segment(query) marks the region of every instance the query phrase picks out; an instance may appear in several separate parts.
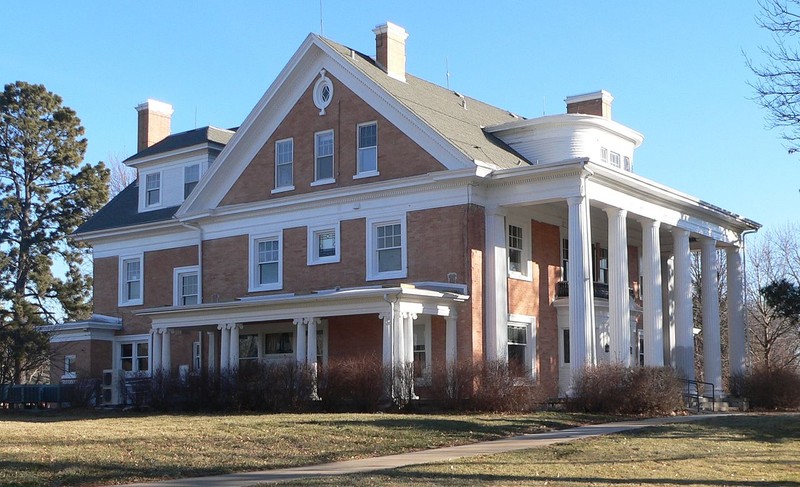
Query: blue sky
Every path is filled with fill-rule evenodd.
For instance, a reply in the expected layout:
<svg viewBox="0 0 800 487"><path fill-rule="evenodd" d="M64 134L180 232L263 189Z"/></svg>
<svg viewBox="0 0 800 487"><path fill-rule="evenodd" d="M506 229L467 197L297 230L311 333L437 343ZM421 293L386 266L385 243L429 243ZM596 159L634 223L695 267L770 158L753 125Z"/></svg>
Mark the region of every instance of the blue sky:
<svg viewBox="0 0 800 487"><path fill-rule="evenodd" d="M373 27L388 20L407 28L408 72L444 86L449 65L450 88L527 117L565 112L564 97L605 88L614 95L613 118L643 133L646 139L635 155L636 173L760 222L768 228L795 221L800 203L800 161L797 155L788 155L778 132L764 129L764 113L753 101L743 52L759 60L758 46L770 44L770 36L755 24L756 1L651 2L527 1L322 1L324 35L365 53L374 54ZM65 104L76 110L83 123L89 143L87 162L132 156L136 143L136 104L152 97L174 105L173 133L209 124L227 128L240 124L309 32L320 33L320 0L218 2L202 1L146 2L86 2L30 2L4 5L8 16L0 33L0 80L3 84L19 80L42 84L63 97Z"/></svg>

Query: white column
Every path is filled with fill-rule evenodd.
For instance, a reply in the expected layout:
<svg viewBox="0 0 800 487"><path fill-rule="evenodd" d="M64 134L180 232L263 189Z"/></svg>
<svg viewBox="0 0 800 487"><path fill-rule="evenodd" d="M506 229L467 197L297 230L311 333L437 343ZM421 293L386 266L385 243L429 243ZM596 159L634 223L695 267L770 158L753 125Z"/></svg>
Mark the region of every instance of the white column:
<svg viewBox="0 0 800 487"><path fill-rule="evenodd" d="M396 311L393 321L394 355L394 366L400 366L404 365L406 359L404 334L405 328L404 324L405 320L402 313Z"/></svg>
<svg viewBox="0 0 800 487"><path fill-rule="evenodd" d="M152 369L154 372L158 372L161 370L162 366L161 356L162 352L162 339L161 330L156 328L151 329L152 339L152 349L151 353L152 357Z"/></svg>
<svg viewBox="0 0 800 487"><path fill-rule="evenodd" d="M171 345L170 341L171 335L171 331L168 329L161 329L162 337L161 360L161 368L165 374L171 374Z"/></svg>
<svg viewBox="0 0 800 487"><path fill-rule="evenodd" d="M451 310L450 314L445 319L446 328L445 335L445 346L446 362L448 366L452 366L456 364L457 358L457 316L455 311Z"/></svg>
<svg viewBox="0 0 800 487"><path fill-rule="evenodd" d="M675 334L674 305L674 256L663 253L661 265L662 287L662 314L663 346L664 362L671 367L675 368Z"/></svg>
<svg viewBox="0 0 800 487"><path fill-rule="evenodd" d="M317 327L321 320L318 318L311 317L306 319L307 323L307 351L306 362L311 368L315 370L317 365L317 357L318 353L317 346Z"/></svg>
<svg viewBox="0 0 800 487"><path fill-rule="evenodd" d="M663 341L662 294L661 277L660 243L659 234L660 222L644 218L641 221L643 236L643 245L642 272L643 280L642 287L643 317L645 365L650 366L664 366Z"/></svg>
<svg viewBox="0 0 800 487"><path fill-rule="evenodd" d="M213 374L216 369L216 332L210 331L212 332L207 332L207 352L208 356L207 365L207 369L209 374Z"/></svg>
<svg viewBox="0 0 800 487"><path fill-rule="evenodd" d="M238 323L229 323L230 331L230 340L229 345L230 349L229 354L229 366L232 371L239 368L239 340L240 330L242 329L242 325Z"/></svg>
<svg viewBox="0 0 800 487"><path fill-rule="evenodd" d="M631 366L630 339L630 307L626 218L628 210L613 208L607 208L608 219L609 289L609 320L610 342L610 360L627 366Z"/></svg>
<svg viewBox="0 0 800 487"><path fill-rule="evenodd" d="M692 305L691 264L691 254L689 240L689 231L675 227L672 231L673 237L674 269L674 289L673 293L675 310L675 362L676 368L681 376L689 380L695 380L694 356L693 314Z"/></svg>
<svg viewBox="0 0 800 487"><path fill-rule="evenodd" d="M220 324L217 328L221 331L220 350L220 366L222 370L227 370L230 365L230 328L228 324Z"/></svg>
<svg viewBox="0 0 800 487"><path fill-rule="evenodd" d="M728 323L728 341L730 372L732 376L741 375L745 373L745 366L746 346L743 291L744 281L743 276L741 247L737 245L726 249L727 267L727 283Z"/></svg>
<svg viewBox="0 0 800 487"><path fill-rule="evenodd" d="M417 315L413 313L404 313L403 316L404 336L405 342L404 346L405 354L404 361L407 363L413 363L413 325L414 321L417 317Z"/></svg>
<svg viewBox="0 0 800 487"><path fill-rule="evenodd" d="M392 323L393 319L393 314L390 310L390 312L378 314L378 318L382 320L383 333L382 348L382 356L384 367L391 367L393 363L394 340Z"/></svg>
<svg viewBox="0 0 800 487"><path fill-rule="evenodd" d="M593 365L594 329L593 290L591 279L591 269L588 257L590 253L590 229L587 210L588 200L585 196L572 197L567 200L569 207L569 225L568 229L569 247L568 283L569 287L569 315L571 370L572 381L576 379L586 366Z"/></svg>
<svg viewBox="0 0 800 487"><path fill-rule="evenodd" d="M507 291L507 257L505 217L497 208L493 209L489 208L486 212L485 236L486 244L485 281L485 335L486 357L488 361L502 360L506 353L508 305Z"/></svg>
<svg viewBox="0 0 800 487"><path fill-rule="evenodd" d="M704 382L712 383L718 392L722 390L720 321L717 270L716 242L710 238L701 238L702 251L701 260L702 288L701 292L702 310L704 373Z"/></svg>
<svg viewBox="0 0 800 487"><path fill-rule="evenodd" d="M296 326L296 362L303 364L306 362L307 347L306 342L306 322L305 318L297 318L292 321Z"/></svg>

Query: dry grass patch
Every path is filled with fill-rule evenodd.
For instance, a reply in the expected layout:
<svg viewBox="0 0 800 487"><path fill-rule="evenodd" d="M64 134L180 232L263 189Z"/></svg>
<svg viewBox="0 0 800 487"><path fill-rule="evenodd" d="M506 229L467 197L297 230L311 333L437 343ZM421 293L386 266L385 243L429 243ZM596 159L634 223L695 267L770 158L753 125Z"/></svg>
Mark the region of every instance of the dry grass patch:
<svg viewBox="0 0 800 487"><path fill-rule="evenodd" d="M423 415L401 414L287 414L265 415L101 415L35 414L0 415L0 485L28 486L51 485L95 485L180 477L189 477L305 465L459 444L604 420L609 418L561 413L539 413L531 415Z"/></svg>
<svg viewBox="0 0 800 487"><path fill-rule="evenodd" d="M800 415L753 415L749 416L733 416L688 423L674 424L512 453L470 458L446 463L408 467L383 473L301 481L303 485L399 486L408 484L446 486L481 485L502 486L531 485L566 486L587 485L603 487L626 485L669 486L800 486Z"/></svg>

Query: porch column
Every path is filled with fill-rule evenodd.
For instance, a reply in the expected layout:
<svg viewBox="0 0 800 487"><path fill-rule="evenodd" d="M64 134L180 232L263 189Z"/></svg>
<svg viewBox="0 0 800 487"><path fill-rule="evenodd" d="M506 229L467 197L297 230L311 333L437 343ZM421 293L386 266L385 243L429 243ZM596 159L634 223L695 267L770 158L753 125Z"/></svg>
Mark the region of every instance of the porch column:
<svg viewBox="0 0 800 487"><path fill-rule="evenodd" d="M161 360L162 348L162 339L161 330L157 328L153 328L151 331L152 339L152 349L151 353L152 357L152 371L157 372L161 370L162 364Z"/></svg>
<svg viewBox="0 0 800 487"><path fill-rule="evenodd" d="M388 368L392 366L393 361L394 342L392 320L393 322L393 312L382 313L377 316L382 320L383 341L382 342L382 358L384 367Z"/></svg>
<svg viewBox="0 0 800 487"><path fill-rule="evenodd" d="M642 217L641 222L643 234L643 246L642 271L643 279L642 288L645 365L659 367L664 366L663 339L662 295L661 276L660 244L659 235L660 222Z"/></svg>
<svg viewBox="0 0 800 487"><path fill-rule="evenodd" d="M230 365L230 329L228 324L221 324L216 327L221 331L220 350L220 366L223 371L228 369Z"/></svg>
<svg viewBox="0 0 800 487"><path fill-rule="evenodd" d="M701 292L702 310L702 326L704 366L704 381L712 383L717 390L721 390L722 386L721 367L721 348L719 302L717 272L716 242L710 238L701 238L701 272L702 288Z"/></svg>
<svg viewBox="0 0 800 487"><path fill-rule="evenodd" d="M663 254L661 261L662 291L662 317L664 366L676 367L675 360L675 324L674 281L674 256L667 254Z"/></svg>
<svg viewBox="0 0 800 487"><path fill-rule="evenodd" d="M212 332L207 332L207 358L207 370L210 375L214 373L216 369L216 332L210 331Z"/></svg>
<svg viewBox="0 0 800 487"><path fill-rule="evenodd" d="M311 368L315 370L317 366L317 357L318 353L317 344L317 326L322 321L318 318L310 317L312 318L306 318L307 324L307 351L306 362Z"/></svg>
<svg viewBox="0 0 800 487"><path fill-rule="evenodd" d="M588 210L589 205L588 198L584 195L568 198L569 212L569 223L568 232L569 244L568 255L569 317L571 369L571 380L575 381L586 366L594 365L594 329L593 288L591 280L590 254L591 250L590 245L591 237Z"/></svg>
<svg viewBox="0 0 800 487"><path fill-rule="evenodd" d="M165 374L171 374L171 331L163 327L160 331L162 334L161 363L161 368Z"/></svg>
<svg viewBox="0 0 800 487"><path fill-rule="evenodd" d="M627 367L631 366L630 339L630 307L626 218L628 210L613 208L607 208L608 220L609 294L610 359Z"/></svg>
<svg viewBox="0 0 800 487"><path fill-rule="evenodd" d="M744 283L742 265L742 250L739 244L726 249L727 269L728 337L728 343L730 370L732 376L742 375L745 371L746 342L744 313L743 288Z"/></svg>
<svg viewBox="0 0 800 487"><path fill-rule="evenodd" d="M445 319L446 328L445 337L445 355L447 366L455 366L457 359L457 316L455 311L451 311L449 315Z"/></svg>
<svg viewBox="0 0 800 487"><path fill-rule="evenodd" d="M242 324L238 323L229 323L230 331L230 338L229 345L230 349L229 354L229 366L232 371L239 368L239 339L240 331L242 328Z"/></svg>
<svg viewBox="0 0 800 487"><path fill-rule="evenodd" d="M410 398L415 399L419 398L414 391L414 366L413 368L414 354L413 323L417 316L417 314L408 312L403 314L404 356L404 362L406 373L404 377L409 381L406 386L410 394Z"/></svg>
<svg viewBox="0 0 800 487"><path fill-rule="evenodd" d="M689 231L681 228L672 229L673 239L674 265L674 289L673 293L675 310L675 362L676 368L683 378L690 380L695 380L694 356L693 316L692 303L691 268L691 254L689 242Z"/></svg>
<svg viewBox="0 0 800 487"><path fill-rule="evenodd" d="M305 364L307 355L306 336L306 323L304 318L297 318L292 321L296 326L296 361L301 364Z"/></svg>
<svg viewBox="0 0 800 487"><path fill-rule="evenodd" d="M393 362L393 366L400 366L404 365L406 356L405 351L405 342L404 333L405 329L404 322L405 321L402 313L396 313L395 318L393 321L393 341L394 345Z"/></svg>
<svg viewBox="0 0 800 487"><path fill-rule="evenodd" d="M486 358L490 361L505 359L506 349L505 343L507 339L505 329L507 325L508 309L507 286L507 257L505 217L498 208L486 208L486 239L485 290L484 298L486 305L485 326L485 334Z"/></svg>

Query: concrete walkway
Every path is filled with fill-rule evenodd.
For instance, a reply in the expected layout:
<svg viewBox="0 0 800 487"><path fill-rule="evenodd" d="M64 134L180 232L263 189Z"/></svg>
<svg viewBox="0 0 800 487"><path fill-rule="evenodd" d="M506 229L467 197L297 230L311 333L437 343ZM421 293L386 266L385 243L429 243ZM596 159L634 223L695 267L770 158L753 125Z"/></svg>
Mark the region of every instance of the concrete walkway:
<svg viewBox="0 0 800 487"><path fill-rule="evenodd" d="M597 436L628 431L665 424L687 422L721 416L726 416L731 414L706 414L700 415L657 418L592 425L542 433L522 435L505 439L481 442L458 446L411 452L402 454L337 462L319 465L213 476L179 479L148 483L130 484L122 487L198 487L207 486L240 487L317 477L360 473L391 469L412 465L449 461L455 459L535 448Z"/></svg>

